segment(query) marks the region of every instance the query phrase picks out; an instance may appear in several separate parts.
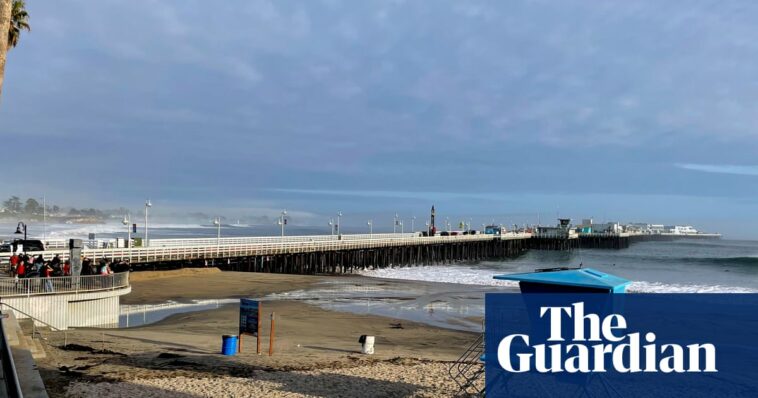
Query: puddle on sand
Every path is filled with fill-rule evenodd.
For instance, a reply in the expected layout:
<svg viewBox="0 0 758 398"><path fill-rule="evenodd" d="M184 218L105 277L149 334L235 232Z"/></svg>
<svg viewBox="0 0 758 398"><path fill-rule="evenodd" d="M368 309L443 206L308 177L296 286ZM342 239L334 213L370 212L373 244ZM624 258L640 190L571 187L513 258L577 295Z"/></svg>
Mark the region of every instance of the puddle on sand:
<svg viewBox="0 0 758 398"><path fill-rule="evenodd" d="M358 314L376 315L421 323L444 328L477 332L482 331L481 319L484 314L484 294L488 291L502 291L502 288L431 284L412 284L399 282L377 281L368 281L364 279L322 282L311 288L269 295L265 299L301 300L325 309Z"/></svg>
<svg viewBox="0 0 758 398"><path fill-rule="evenodd" d="M193 300L189 302L177 302L171 301L158 304L136 305L120 305L119 328L133 327L146 325L157 322L175 314L186 313L214 309L218 308L223 305L239 303L239 299L207 299L205 300Z"/></svg>

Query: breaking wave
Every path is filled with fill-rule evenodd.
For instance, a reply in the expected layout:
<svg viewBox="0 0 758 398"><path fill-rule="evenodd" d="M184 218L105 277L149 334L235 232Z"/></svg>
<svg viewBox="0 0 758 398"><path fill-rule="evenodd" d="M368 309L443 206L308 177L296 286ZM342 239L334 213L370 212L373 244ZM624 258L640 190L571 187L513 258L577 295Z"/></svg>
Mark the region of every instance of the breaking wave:
<svg viewBox="0 0 758 398"><path fill-rule="evenodd" d="M430 282L475 285L492 286L505 286L512 287L517 286L517 282L496 280L492 277L500 272L492 270L478 269L456 266L422 266L420 267L390 268L361 271L361 275L378 278L410 280ZM758 290L741 287L719 285L691 284L672 284L659 282L633 281L627 289L632 293L756 293Z"/></svg>

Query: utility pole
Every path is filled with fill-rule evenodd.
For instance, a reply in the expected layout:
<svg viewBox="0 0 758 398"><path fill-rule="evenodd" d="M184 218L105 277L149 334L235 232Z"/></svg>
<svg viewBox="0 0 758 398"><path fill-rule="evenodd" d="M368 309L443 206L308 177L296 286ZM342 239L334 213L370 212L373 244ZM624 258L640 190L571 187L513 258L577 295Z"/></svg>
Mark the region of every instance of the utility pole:
<svg viewBox="0 0 758 398"><path fill-rule="evenodd" d="M43 241L46 241L46 197L47 196L43 195Z"/></svg>
<svg viewBox="0 0 758 398"><path fill-rule="evenodd" d="M144 212L145 218L145 224L144 231L145 229L143 246L146 247L149 245L148 234L148 210L152 205L152 204L149 198L145 203L145 208Z"/></svg>

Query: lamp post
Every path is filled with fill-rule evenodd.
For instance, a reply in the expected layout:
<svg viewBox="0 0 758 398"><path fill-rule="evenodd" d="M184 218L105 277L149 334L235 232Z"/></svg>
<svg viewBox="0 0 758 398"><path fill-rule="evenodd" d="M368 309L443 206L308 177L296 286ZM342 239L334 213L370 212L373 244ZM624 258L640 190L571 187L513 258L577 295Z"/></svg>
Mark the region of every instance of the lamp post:
<svg viewBox="0 0 758 398"><path fill-rule="evenodd" d="M44 194L42 198L43 200L43 241L47 240L46 239L46 197Z"/></svg>
<svg viewBox="0 0 758 398"><path fill-rule="evenodd" d="M20 221L19 221L17 225L17 230L16 228L15 234L22 234L22 232L24 236L24 240L27 240L27 226L24 222ZM23 227L23 231L22 229Z"/></svg>
<svg viewBox="0 0 758 398"><path fill-rule="evenodd" d="M431 236L432 236L430 228L430 223L431 222L427 221L425 223L426 230L430 237Z"/></svg>
<svg viewBox="0 0 758 398"><path fill-rule="evenodd" d="M336 230L338 237L341 238L341 219L342 215L343 215L341 211L338 211L337 215L337 219Z"/></svg>
<svg viewBox="0 0 758 398"><path fill-rule="evenodd" d="M126 226L127 230L127 239L125 247L130 247L131 245L131 228L130 223L131 225L130 216L128 215L124 215L122 222L123 225Z"/></svg>
<svg viewBox="0 0 758 398"><path fill-rule="evenodd" d="M286 219L287 213L286 209L280 213L280 217L278 221L279 226L280 224L281 232L281 236L283 239L284 235L284 227L286 224Z"/></svg>
<svg viewBox="0 0 758 398"><path fill-rule="evenodd" d="M393 220L393 233L396 233L396 229L398 224L398 219L399 217L397 213L395 213Z"/></svg>
<svg viewBox="0 0 758 398"><path fill-rule="evenodd" d="M369 228L369 234L371 238L373 234L373 224L372 220L368 220L367 224Z"/></svg>
<svg viewBox="0 0 758 398"><path fill-rule="evenodd" d="M399 225L401 229L401 234L405 233L404 232L403 220L402 222L402 220L399 220Z"/></svg>
<svg viewBox="0 0 758 398"><path fill-rule="evenodd" d="M147 247L148 245L149 247L148 232L148 209L153 206L150 200L151 199L147 199L145 203L145 208L144 212L145 218L145 226L144 241L143 246Z"/></svg>
<svg viewBox="0 0 758 398"><path fill-rule="evenodd" d="M412 233L415 232L415 223L416 217L414 216L412 216L412 220L411 231Z"/></svg>
<svg viewBox="0 0 758 398"><path fill-rule="evenodd" d="M213 224L214 225L217 227L217 246L220 245L221 231L221 224L220 217L215 217Z"/></svg>
<svg viewBox="0 0 758 398"><path fill-rule="evenodd" d="M334 220L330 218L328 224L330 228L330 235L334 236Z"/></svg>
<svg viewBox="0 0 758 398"><path fill-rule="evenodd" d="M446 217L445 222L447 229L447 230L449 233L451 229L449 219L450 218Z"/></svg>

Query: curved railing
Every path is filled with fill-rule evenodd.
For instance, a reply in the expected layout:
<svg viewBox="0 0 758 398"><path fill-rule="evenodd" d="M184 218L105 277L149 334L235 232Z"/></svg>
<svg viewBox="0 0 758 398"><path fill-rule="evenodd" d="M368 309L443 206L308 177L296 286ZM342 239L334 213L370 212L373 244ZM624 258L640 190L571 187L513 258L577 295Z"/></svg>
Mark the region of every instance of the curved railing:
<svg viewBox="0 0 758 398"><path fill-rule="evenodd" d="M70 276L58 277L35 277L15 279L16 278L0 278L0 298L19 296L25 296L55 294L66 293L78 293L100 291L114 290L129 287L129 272L106 275Z"/></svg>

